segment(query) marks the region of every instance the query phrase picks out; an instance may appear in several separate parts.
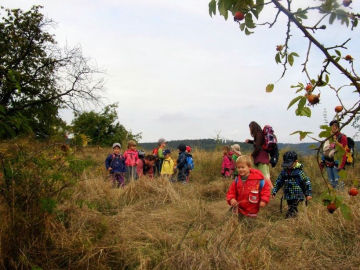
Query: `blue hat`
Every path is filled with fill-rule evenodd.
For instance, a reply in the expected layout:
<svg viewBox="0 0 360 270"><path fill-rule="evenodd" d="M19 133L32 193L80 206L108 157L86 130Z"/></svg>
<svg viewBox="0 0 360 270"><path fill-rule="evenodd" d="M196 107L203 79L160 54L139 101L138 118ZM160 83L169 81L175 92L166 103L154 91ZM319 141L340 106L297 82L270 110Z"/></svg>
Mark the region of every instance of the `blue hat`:
<svg viewBox="0 0 360 270"><path fill-rule="evenodd" d="M166 149L163 151L163 155L166 155L171 153L172 152L168 149Z"/></svg>
<svg viewBox="0 0 360 270"><path fill-rule="evenodd" d="M287 151L289 152L285 152L283 156L283 160L282 167L285 168L290 168L291 166L297 159L298 158L296 152L292 151Z"/></svg>

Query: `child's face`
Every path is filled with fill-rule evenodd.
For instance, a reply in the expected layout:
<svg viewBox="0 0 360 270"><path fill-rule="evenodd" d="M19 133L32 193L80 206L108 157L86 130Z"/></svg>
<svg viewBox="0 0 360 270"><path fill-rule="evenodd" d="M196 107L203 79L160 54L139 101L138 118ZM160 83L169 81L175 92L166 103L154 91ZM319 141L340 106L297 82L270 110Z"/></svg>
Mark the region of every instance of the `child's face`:
<svg viewBox="0 0 360 270"><path fill-rule="evenodd" d="M116 146L116 147L113 148L113 153L117 155L120 154L121 149L120 148Z"/></svg>
<svg viewBox="0 0 360 270"><path fill-rule="evenodd" d="M166 142L162 142L164 143L161 143L160 148L165 148L166 144Z"/></svg>
<svg viewBox="0 0 360 270"><path fill-rule="evenodd" d="M334 123L331 127L331 132L334 134L338 132L339 130L338 126L335 124Z"/></svg>
<svg viewBox="0 0 360 270"><path fill-rule="evenodd" d="M247 177L250 173L250 168L247 164L243 162L238 162L240 163L237 163L238 174L242 177Z"/></svg>
<svg viewBox="0 0 360 270"><path fill-rule="evenodd" d="M135 151L136 149L136 145L132 145L131 144L130 149Z"/></svg>
<svg viewBox="0 0 360 270"><path fill-rule="evenodd" d="M168 154L167 154L164 156L166 159L170 157L170 153Z"/></svg>

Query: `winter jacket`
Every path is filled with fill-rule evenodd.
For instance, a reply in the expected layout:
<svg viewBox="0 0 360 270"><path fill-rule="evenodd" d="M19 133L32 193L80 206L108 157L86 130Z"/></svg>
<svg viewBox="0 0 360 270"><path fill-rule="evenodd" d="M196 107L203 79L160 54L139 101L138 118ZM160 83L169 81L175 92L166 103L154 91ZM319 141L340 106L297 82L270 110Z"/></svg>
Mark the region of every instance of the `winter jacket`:
<svg viewBox="0 0 360 270"><path fill-rule="evenodd" d="M170 156L169 158L165 158L163 161L161 171L161 175L165 174L166 175L172 175L174 172L174 162L172 158Z"/></svg>
<svg viewBox="0 0 360 270"><path fill-rule="evenodd" d="M251 155L253 158L255 166L256 165L260 163L265 164L269 164L270 160L269 159L269 155L263 148L264 142L265 144L265 139L263 133L261 132L257 132L259 133L255 134L254 140L249 140L249 143L253 144L254 148L254 149Z"/></svg>
<svg viewBox="0 0 360 270"><path fill-rule="evenodd" d="M275 187L273 188L272 193L274 196L284 185L284 199L289 200L304 200L305 196L312 196L312 189L310 180L305 174L303 170L303 164L298 163L291 169L283 169L280 173L276 181Z"/></svg>
<svg viewBox="0 0 360 270"><path fill-rule="evenodd" d="M123 155L121 155L109 154L106 159L105 162L105 166L108 171L109 168L113 168L112 169L110 172L111 174L115 173L119 173L126 172L125 161L125 159Z"/></svg>
<svg viewBox="0 0 360 270"><path fill-rule="evenodd" d="M129 149L124 152L125 162L125 164L126 166L131 167L136 166L138 158L138 151Z"/></svg>
<svg viewBox="0 0 360 270"><path fill-rule="evenodd" d="M259 210L259 205L261 201L268 203L270 199L270 187L266 181L264 181L264 186L260 189L260 182L265 178L259 170L251 168L250 173L246 181L242 181L239 177L238 181L233 181L228 190L226 197L229 206L231 199L235 199L238 203L238 212L246 216L252 217L256 217Z"/></svg>
<svg viewBox="0 0 360 270"><path fill-rule="evenodd" d="M232 153L227 154L223 155L223 159L221 167L221 174L224 176L231 176L235 167L232 158Z"/></svg>

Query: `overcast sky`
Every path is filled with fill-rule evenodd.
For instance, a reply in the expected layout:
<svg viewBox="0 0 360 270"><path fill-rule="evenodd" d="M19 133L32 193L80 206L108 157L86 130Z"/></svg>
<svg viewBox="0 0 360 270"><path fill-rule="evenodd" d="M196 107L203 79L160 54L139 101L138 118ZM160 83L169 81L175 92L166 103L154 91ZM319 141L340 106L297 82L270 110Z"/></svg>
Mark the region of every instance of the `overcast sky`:
<svg viewBox="0 0 360 270"><path fill-rule="evenodd" d="M276 83L274 92L270 94L265 92L266 84L277 82L282 72L281 66L275 64L274 58L276 45L284 43L285 37L284 18L279 18L279 25L272 28L264 27L257 28L255 34L247 36L239 30L238 25L230 18L227 22L220 16L210 17L208 11L208 0L50 0L46 1L20 0L2 0L3 7L28 9L34 4L44 5L43 13L57 23L53 31L60 46L81 46L84 55L92 59L104 73L105 85L104 104L119 103L118 115L120 123L135 133L142 133L142 142L156 141L161 136L168 140L183 139L214 138L219 132L222 138L243 141L250 136L248 126L251 121L257 121L261 126L268 124L273 126L280 142L299 142L299 137L288 135L296 130L310 130L318 133L320 124L324 124L324 113L330 121L334 114L334 108L338 103L328 88L321 91L321 103L314 107L312 119L294 116L294 108L286 110L290 100L296 96L295 90L289 87L300 82L307 83L305 75L301 72L307 43L298 30L294 31L290 47L304 57L295 60L299 64L288 70L285 78ZM360 53L360 40L359 29L347 34L347 27L337 25L318 35L321 43L329 46L343 43L351 34L352 40L347 44L349 49L345 54L352 54L359 67ZM321 66L323 57L318 54L313 54L310 69L316 71ZM342 96L346 104L359 97L349 93ZM267 5L266 15L272 20L276 10ZM341 85L342 77L331 74L334 85ZM72 113L66 111L61 114L67 122L71 123ZM343 131L353 137L356 130L349 127ZM359 1L352 6L359 11Z"/></svg>

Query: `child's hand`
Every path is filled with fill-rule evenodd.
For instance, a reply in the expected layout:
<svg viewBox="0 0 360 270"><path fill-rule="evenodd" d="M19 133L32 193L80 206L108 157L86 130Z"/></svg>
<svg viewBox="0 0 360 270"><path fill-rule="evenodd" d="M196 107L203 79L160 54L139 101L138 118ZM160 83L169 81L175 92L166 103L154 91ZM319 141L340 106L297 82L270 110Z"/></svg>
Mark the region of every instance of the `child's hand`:
<svg viewBox="0 0 360 270"><path fill-rule="evenodd" d="M266 203L262 201L261 201L259 205L261 207L265 207L266 205Z"/></svg>
<svg viewBox="0 0 360 270"><path fill-rule="evenodd" d="M237 207L238 203L235 199L231 199L230 202L231 206L235 207L236 205Z"/></svg>
<svg viewBox="0 0 360 270"><path fill-rule="evenodd" d="M110 167L109 166L108 171L111 171L113 169Z"/></svg>
<svg viewBox="0 0 360 270"><path fill-rule="evenodd" d="M306 200L308 201L312 199L312 196L306 196Z"/></svg>
<svg viewBox="0 0 360 270"><path fill-rule="evenodd" d="M272 194L272 198L275 198L276 194Z"/></svg>

